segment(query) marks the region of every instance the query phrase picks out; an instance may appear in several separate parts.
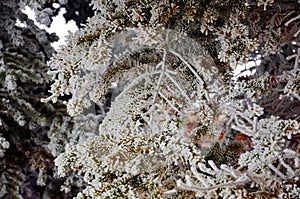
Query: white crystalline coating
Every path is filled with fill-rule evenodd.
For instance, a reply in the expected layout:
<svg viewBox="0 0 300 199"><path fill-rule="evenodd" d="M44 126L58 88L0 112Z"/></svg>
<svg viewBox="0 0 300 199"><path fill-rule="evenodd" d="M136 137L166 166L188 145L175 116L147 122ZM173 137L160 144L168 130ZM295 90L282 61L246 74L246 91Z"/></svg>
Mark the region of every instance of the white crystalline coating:
<svg viewBox="0 0 300 199"><path fill-rule="evenodd" d="M18 79L13 75L7 74L9 75L6 75L5 81L7 89L11 91L16 89L17 85L16 80Z"/></svg>
<svg viewBox="0 0 300 199"><path fill-rule="evenodd" d="M72 146L72 150L68 149L57 157L55 161L60 176L64 176L68 171L78 168L84 175L84 180L89 183L93 180L91 176L100 171L104 173L103 169L120 169L125 168L128 174L133 174L160 169L165 164L171 165L174 160L186 161L186 164L195 164L202 159L201 151L195 145L191 145L188 135L189 131L188 126L202 121L203 125L211 125L213 121L213 112L212 107L206 104L210 100L212 105L218 96L214 91L215 88L220 89L221 85L217 69L214 69L213 61L201 46L185 35L170 30L145 28L120 32L110 41L104 41L100 38L93 42L88 50L77 51L77 55L71 57L66 54L74 47L70 45L62 49L49 63L53 70L49 73L55 80L51 91L53 95L44 101L55 100L60 95L72 93L72 98L67 102L68 111L71 116L76 116L89 106L89 100L99 103L105 91L100 89L107 89L112 83L119 82L116 91L124 80L124 89L112 93L113 104L99 128L100 135L92 139L87 139L84 143ZM145 56L154 63L141 64L139 60L135 61L125 60L133 51L140 51L150 47L154 49L153 53ZM53 138L53 143L49 146L52 152L57 154L56 142ZM171 63L178 60L183 63L176 68ZM115 70L119 72L112 76L106 76ZM87 192L88 188L84 193L94 196L94 192ZM125 62L130 68L122 68ZM195 118L189 118L189 114L193 114ZM214 183L209 178L207 183ZM203 99L196 100L197 96ZM203 65L204 61L208 65Z"/></svg>
<svg viewBox="0 0 300 199"><path fill-rule="evenodd" d="M99 127L99 134L93 133L98 123L89 123L90 118L82 118L78 125L85 121L93 130L88 134L83 135L81 128L76 126L74 132L65 132L65 135L85 138L77 143L73 139L65 152L57 156L56 163L61 177L70 171L77 171L89 185L77 197L115 197L117 191L124 192L133 198L140 197L130 182L136 183L142 186L151 184L151 192L157 185L161 194L163 185L171 183L172 190L166 193L175 193L173 182L177 180L176 190L184 189L196 192L195 197L206 198L242 198L248 196L247 188L250 183L255 190L270 190L274 188L282 189L280 182L297 180L299 172L299 159L296 151L291 147L290 152L286 148L292 138L299 132L294 121L281 119L272 115L269 107L264 107L264 100L279 91L282 96L279 100L289 97L298 100L297 75L299 71L295 70L288 74L274 77L273 73L267 73L234 81L229 80L225 86L212 59L199 44L187 36L172 29L168 29L150 24L144 24L148 14L154 25L162 16L155 8L164 3L158 0L157 5L152 4L146 9L150 12L146 15L138 6L124 12L128 1L118 1L92 0L92 5L98 15L90 18L84 28L70 37L67 46L63 47L49 62L51 69L49 73L54 81L51 90L52 96L45 100L56 101L59 96L72 94L67 102L68 114L75 117L86 111L90 113L96 112L90 106L94 103L101 105L107 91L111 89L112 101L110 109ZM250 37L250 28L237 13L230 15L223 26L216 29L213 24L218 20L218 15L214 9L204 9L204 17L198 27L199 34L210 35L213 31L220 47L215 53L221 62L228 63L233 68L238 64L247 62L248 52L258 50L258 41ZM116 21L111 12L127 13L132 27L127 28L121 16ZM59 149L57 136L53 134L49 148L53 154L58 154ZM276 81L287 84L278 91L273 87ZM257 1L257 5L270 6L274 1ZM195 20L188 16L184 16L189 24ZM276 98L271 106L276 107L278 102ZM172 176L171 182L161 180ZM299 55L291 55L290 62ZM204 135L208 145L202 144ZM212 159L205 158L207 154L212 154ZM117 176L108 177L107 171ZM203 138L198 140L195 135Z"/></svg>
<svg viewBox="0 0 300 199"><path fill-rule="evenodd" d="M265 11L269 5L270 7L274 2L274 0L258 0L257 3L258 7L259 6L263 5L264 9Z"/></svg>
<svg viewBox="0 0 300 199"><path fill-rule="evenodd" d="M0 158L4 156L5 152L5 149L8 149L10 145L8 141L4 138L0 136Z"/></svg>

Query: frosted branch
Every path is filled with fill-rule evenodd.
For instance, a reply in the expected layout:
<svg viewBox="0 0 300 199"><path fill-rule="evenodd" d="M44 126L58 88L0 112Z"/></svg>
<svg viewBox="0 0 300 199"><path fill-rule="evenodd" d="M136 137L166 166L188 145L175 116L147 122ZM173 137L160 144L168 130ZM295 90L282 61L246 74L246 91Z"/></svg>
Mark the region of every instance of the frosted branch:
<svg viewBox="0 0 300 199"><path fill-rule="evenodd" d="M194 69L181 55L174 51L170 49L170 52L176 56L182 61L183 61L183 62L195 76L199 82L202 87L204 83L204 82L200 76L199 75Z"/></svg>
<svg viewBox="0 0 300 199"><path fill-rule="evenodd" d="M294 21L297 21L295 20L300 19L300 15L299 15L295 17L286 22L284 25L287 26Z"/></svg>

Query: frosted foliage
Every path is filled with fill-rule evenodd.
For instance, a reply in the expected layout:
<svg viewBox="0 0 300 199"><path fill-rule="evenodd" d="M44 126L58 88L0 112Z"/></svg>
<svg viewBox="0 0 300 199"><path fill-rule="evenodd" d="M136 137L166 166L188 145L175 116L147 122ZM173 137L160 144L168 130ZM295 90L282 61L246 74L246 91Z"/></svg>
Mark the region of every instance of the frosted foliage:
<svg viewBox="0 0 300 199"><path fill-rule="evenodd" d="M20 126L28 126L32 131L37 125L45 126L46 120L36 108L33 104L35 97L30 96L28 89L37 90L43 88L45 83L49 80L46 76L46 69L45 58L50 56L54 51L50 45L50 38L49 34L35 26L31 20L24 14L21 11L25 4L29 3L38 7L46 2L40 0L40 4L34 1L30 2L24 1L11 2L5 0L0 2L0 9L2 14L0 18L0 25L1 29L0 33L1 37L0 46L0 74L2 78L0 82L1 88L1 117L6 118L10 118L9 120L13 120ZM10 122L4 118L3 123L3 128L13 128L8 126ZM23 28L17 25L18 20L21 23L25 24Z"/></svg>
<svg viewBox="0 0 300 199"><path fill-rule="evenodd" d="M48 26L50 26L51 22L50 16L48 16L52 14L52 10L49 8L47 8L38 13L37 18L39 23L44 24Z"/></svg>
<svg viewBox="0 0 300 199"><path fill-rule="evenodd" d="M94 114L89 114L87 115L80 115L74 118L73 120L69 117L65 117L61 120L56 119L54 120L50 129L48 132L48 137L50 138L50 142L47 146L47 150L49 150L52 155L56 157L57 156L64 151L65 146L67 143L72 144L82 143L88 139L94 137L98 135L98 131L99 125L102 120L102 115L95 116Z"/></svg>
<svg viewBox="0 0 300 199"><path fill-rule="evenodd" d="M217 33L217 38L221 43L221 50L219 51L218 58L223 62L229 62L231 66L231 67L235 68L238 64L246 63L248 59L247 54L248 50L253 51L257 50L258 45L256 41L248 37L249 32L249 28L239 22L236 16L231 16L228 24L227 24L223 27Z"/></svg>
<svg viewBox="0 0 300 199"><path fill-rule="evenodd" d="M157 194L164 181L164 175L169 175L174 171L164 165L187 165L202 161L202 154L192 142L186 129L189 123L197 123L202 117L202 126L209 126L213 121L213 99L218 96L209 89L218 86L221 81L217 79L217 71L213 69L213 65L202 68L201 64L204 60L209 63L210 59L199 46L183 35L171 31L157 32L149 29L141 36L148 37L147 32L156 37L161 37L162 43L153 42L153 40L140 40L141 34L136 34L131 30L118 35L114 42L118 44L118 49L114 49L114 45L110 45L114 53L122 54L127 51L128 55L115 55L121 58L113 62L112 66L101 69L100 81L108 85L114 81L118 81L125 88L120 94L113 92L114 103L99 128L100 135L94 138L90 138L76 145L72 144L67 147L65 152L59 155L55 161L60 176L65 176L70 170L77 170L84 175L84 180L92 186L82 192L85 196L96 197L102 197L93 189L112 189L112 185L105 180L99 185L94 183L101 181L110 173L114 173L117 179L113 183L121 183L125 179L134 177L140 173L144 173L142 180L146 180L144 189L149 189L151 183L155 179L153 194ZM139 46L146 49L147 44L156 46L159 50L152 50L145 55L143 50L137 51L130 55L129 50L138 50ZM133 194L132 198L136 197L136 191L134 187L124 187L126 194ZM129 43L129 38L125 44L118 41L123 36L135 38L131 41L136 44ZM195 118L192 122L186 118L190 111L195 113ZM198 114L204 108L212 113L209 115ZM86 73L85 77L91 77L91 73L100 71L96 69ZM77 93L81 92L80 86L71 86L76 89ZM202 87L206 81L211 83L206 88ZM75 84L82 83L77 81L73 82L68 81ZM107 76L114 72L116 76ZM208 101L212 102L210 106L206 105ZM111 194L118 194L113 189ZM141 63L143 59L149 61ZM105 92L97 90L100 94ZM195 100L203 97L203 100Z"/></svg>
<svg viewBox="0 0 300 199"><path fill-rule="evenodd" d="M20 4L21 8L25 8L25 6L27 6L34 10L36 19L39 23L43 24L49 27L50 26L52 21L51 20L50 18L53 16L53 11L52 9L48 7L45 8L44 4L52 2L54 2L55 1L38 0L40 1L30 0L21 0L19 4ZM59 0L59 4L62 5L66 4L67 2L67 0Z"/></svg>
<svg viewBox="0 0 300 199"><path fill-rule="evenodd" d="M234 169L225 165L221 165L220 169L215 165L213 161L209 160L208 163L210 167L206 167L203 163L198 163L198 170L194 167L191 168L191 171L194 175L191 177L187 175L185 177L185 183L180 180L177 181L178 188L186 190L196 191L196 197L207 198L207 199L211 198L215 198L219 196L223 198L244 198L246 195L245 190L241 189L229 188L231 187L241 185L249 181L249 179L246 175L234 170ZM216 189L219 189L219 192L215 192ZM198 186L202 183L202 187Z"/></svg>
<svg viewBox="0 0 300 199"><path fill-rule="evenodd" d="M0 167L1 176L0 187L0 197L3 198L7 198L12 197L17 199L21 199L23 198L21 194L20 193L20 187L22 183L24 180L24 176L18 169L13 166L9 168L8 169L5 165L5 161L2 161Z"/></svg>
<svg viewBox="0 0 300 199"><path fill-rule="evenodd" d="M9 143L8 140L7 142L5 138L1 137L0 138L0 158L3 157L6 149L9 148Z"/></svg>
<svg viewBox="0 0 300 199"><path fill-rule="evenodd" d="M50 140L50 141L46 148L54 156L60 155L59 154L64 151L65 144L68 140L68 135L70 135L70 128L71 122L69 117L65 117L61 120L60 120L57 118L54 120L48 133L47 133Z"/></svg>
<svg viewBox="0 0 300 199"><path fill-rule="evenodd" d="M11 91L11 90L15 90L17 86L16 79L17 78L13 75L7 75L5 81L5 82L7 89Z"/></svg>
<svg viewBox="0 0 300 199"><path fill-rule="evenodd" d="M295 99L300 100L300 77L299 72L297 75L293 76L291 76L289 80L284 89L284 95L289 97L292 101L295 97Z"/></svg>
<svg viewBox="0 0 300 199"><path fill-rule="evenodd" d="M241 167L248 167L248 171L252 178L258 178L262 182L266 182L266 188L272 188L267 186L273 185L272 189L279 185L277 180L280 178L284 181L291 180L297 181L299 177L300 172L299 167L299 160L300 156L296 151L289 149L285 149L286 145L293 136L299 133L299 124L294 121L283 121L273 117L272 118L264 120L259 121L256 125L256 131L253 135L253 142L254 146L253 150L247 152L241 155L239 159L239 163ZM286 169L285 174L283 174L280 168ZM264 185L257 183L261 186L265 186Z"/></svg>
<svg viewBox="0 0 300 199"><path fill-rule="evenodd" d="M125 77L129 79L136 79L131 83L130 87L142 81L149 81L156 78L158 82L156 86L158 90L163 81L167 81L171 82L186 100L191 100L187 95L195 95L198 91L189 90L187 94L183 87L177 83L173 76L178 73L179 67L175 70L171 70L172 64L169 66L165 63L169 57L174 62L182 62L188 70L195 76L195 80L202 86L205 81L210 81L218 76L215 70L213 72L213 64L207 65L207 69L201 69L200 64L204 62L212 63L212 59L207 56L202 55L206 53L201 49L194 45L196 43L182 35L162 30L149 29L143 30L137 29L117 34L111 43L106 42L102 42L102 38L98 39L99 42L92 44L87 54L83 57L74 59L63 54L69 50L63 48L60 54L48 63L54 70L48 73L54 76L52 78L57 78L51 88L52 96L42 101L51 100L55 102L58 96L64 94L75 93L68 102L67 107L70 115L76 115L83 111L83 109L90 106L89 99L99 104L104 97L105 91L113 81L121 81L120 79ZM152 52L147 59L153 59L154 64L147 66L143 69L141 65L140 61L132 62L132 60L127 68L123 68L126 60L122 61L123 56L141 48L162 48L163 44L168 44L168 49L161 51L156 55ZM95 59L91 64L90 56L94 57L93 52L100 60ZM103 51L95 47L99 46L103 49L112 49ZM96 55L96 52L106 57L102 58ZM61 65L54 61L58 59L62 61ZM94 86L101 82L102 87ZM82 56L84 52L79 52L78 56ZM114 58L118 58L121 60L116 62ZM109 67L113 63L118 65ZM199 76L198 72L201 72L202 77ZM207 93L202 93L201 95L207 95ZM81 74L81 70L86 72ZM140 76L140 72L145 74ZM125 40L119 41L125 37ZM219 83L217 78L215 82ZM162 57L154 57L158 55ZM159 63L158 59L162 59ZM188 87L190 85L183 85ZM94 64L93 68L90 67Z"/></svg>
<svg viewBox="0 0 300 199"><path fill-rule="evenodd" d="M89 138L98 135L98 130L100 122L102 122L102 115L98 115L96 116L93 114L89 114L87 115L79 115L79 116L74 118L74 120L75 126L74 126L72 131L72 135L69 136L72 140L68 142L70 143L81 143L85 141Z"/></svg>
<svg viewBox="0 0 300 199"><path fill-rule="evenodd" d="M124 3L127 1L123 0L116 0L112 2L113 1L101 0L92 0L91 3L92 6L94 10L98 10L102 12L100 13L104 15L106 14L105 10L107 9L105 8L109 8L113 7L116 8L116 12L117 12L124 9L125 8Z"/></svg>
<svg viewBox="0 0 300 199"><path fill-rule="evenodd" d="M299 190L299 88L299 40L292 35L298 34L298 28L291 36L282 26L297 26L299 18L292 12L283 25L285 14L274 16L265 10L277 2L271 1L229 1L223 0L201 1L116 1L94 0L90 2L97 14L88 20L83 29L69 36L67 45L60 49L48 62L50 69L47 74L54 80L50 90L51 96L42 100L56 102L63 96L69 96L65 102L70 116L74 119L74 130L54 134L52 151L57 157L55 161L59 176L66 177L74 172L88 185L77 194L77 198L252 198L268 197L296 198ZM251 75L232 78L233 70L239 65L261 59L260 63L248 69ZM101 117L93 113L82 116L96 104L97 108L106 105L110 107ZM62 147L55 151L59 139L68 141L63 152ZM58 135L66 135L62 139Z"/></svg>
<svg viewBox="0 0 300 199"><path fill-rule="evenodd" d="M62 103L52 104L41 104L40 98L45 97L47 88L50 82L47 73L48 68L46 63L55 51L50 44L58 39L54 33L49 33L39 28L23 11L26 5L32 8L40 21L49 25L54 14L50 8L54 1L16 0L17 1L1 0L0 4L0 97L0 155L1 159L0 164L0 198L51 198L48 194L54 190L56 191L61 182L56 180L54 176L54 170L53 157L45 148L51 138L46 135L53 122L61 119L62 115L66 115L66 111ZM56 149L57 154L63 152ZM55 124L51 127L55 128Z"/></svg>
<svg viewBox="0 0 300 199"><path fill-rule="evenodd" d="M285 192L280 196L284 198L288 196L292 198L298 198L299 192L294 195L287 191L287 187L292 187L296 185L291 182L298 182L300 173L299 166L300 156L298 150L300 145L297 143L292 144L291 138L299 134L299 125L297 121L289 120L282 120L276 117L271 117L267 119L259 119L256 117L263 114L261 107L255 105L244 110L238 104L227 106L226 110L235 108L236 113L228 118L225 125L230 125L232 129L246 134L251 140L252 150L247 150L238 157L238 168L230 167L221 163L220 168L213 162L217 162L218 153L222 151L214 151L215 155L212 160L208 160L208 167L202 163L198 163L197 167L191 167L191 171L192 175L187 175L184 181L181 180L177 181L178 189L195 191L199 197L208 198L213 198L221 195L225 198L244 198L254 194L244 191L242 185L249 184L253 187L271 192L279 189ZM222 144L228 145L227 141L232 138L226 136ZM241 188L235 188L238 184ZM294 189L298 191L298 187ZM231 153L231 150L226 153Z"/></svg>

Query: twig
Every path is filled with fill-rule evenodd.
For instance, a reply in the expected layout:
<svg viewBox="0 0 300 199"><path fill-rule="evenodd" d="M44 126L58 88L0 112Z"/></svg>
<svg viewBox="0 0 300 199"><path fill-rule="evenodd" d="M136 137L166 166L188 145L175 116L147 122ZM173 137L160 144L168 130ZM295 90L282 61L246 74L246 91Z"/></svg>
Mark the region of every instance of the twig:
<svg viewBox="0 0 300 199"><path fill-rule="evenodd" d="M183 61L183 62L195 76L198 80L202 87L204 85L204 81L202 79L194 69L181 55L176 52L172 50L169 51L176 56L182 61Z"/></svg>
<svg viewBox="0 0 300 199"><path fill-rule="evenodd" d="M245 183L249 182L249 179L247 177L245 180L230 182L222 184L210 186L211 187L200 187L191 185L187 185L182 182L181 180L177 180L177 188L180 189L184 190L199 191L207 191L215 189L228 187L232 187L240 185L244 185Z"/></svg>

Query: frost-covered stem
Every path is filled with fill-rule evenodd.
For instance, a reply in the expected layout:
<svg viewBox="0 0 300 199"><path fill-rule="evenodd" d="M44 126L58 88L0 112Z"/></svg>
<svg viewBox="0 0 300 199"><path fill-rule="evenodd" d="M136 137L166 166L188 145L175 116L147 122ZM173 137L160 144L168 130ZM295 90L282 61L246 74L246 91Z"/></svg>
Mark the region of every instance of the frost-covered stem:
<svg viewBox="0 0 300 199"><path fill-rule="evenodd" d="M300 35L300 29L292 36L297 37L298 35L299 33Z"/></svg>
<svg viewBox="0 0 300 199"><path fill-rule="evenodd" d="M279 156L279 160L282 166L286 168L287 169L287 173L291 175L291 176L295 176L295 171L287 164L286 164L281 156Z"/></svg>
<svg viewBox="0 0 300 199"><path fill-rule="evenodd" d="M195 76L198 80L202 87L204 83L204 81L202 79L190 64L179 54L173 50L170 49L170 52L176 56L182 61L183 61L183 62Z"/></svg>
<svg viewBox="0 0 300 199"><path fill-rule="evenodd" d="M289 56L285 59L290 60L297 57L297 54L294 54Z"/></svg>
<svg viewBox="0 0 300 199"><path fill-rule="evenodd" d="M253 132L257 132L257 122L258 118L256 117L254 117L253 124Z"/></svg>
<svg viewBox="0 0 300 199"><path fill-rule="evenodd" d="M246 116L241 114L242 113L237 113L237 116L239 116L244 119L251 125L253 125L253 120Z"/></svg>
<svg viewBox="0 0 300 199"><path fill-rule="evenodd" d="M286 179L285 175L276 168L275 168L273 164L269 163L271 164L268 164L268 167L271 169L279 176L283 179Z"/></svg>
<svg viewBox="0 0 300 199"><path fill-rule="evenodd" d="M104 108L104 104L102 103L97 103L98 107L100 108L101 114L101 116L102 114L104 118L106 115L105 109Z"/></svg>
<svg viewBox="0 0 300 199"><path fill-rule="evenodd" d="M227 165L223 164L220 166L221 169L229 173L234 177L237 178L238 177L234 171L235 170L230 169Z"/></svg>
<svg viewBox="0 0 300 199"><path fill-rule="evenodd" d="M211 176L215 175L214 171L213 173L212 170L208 169L205 165L206 164L201 163L198 163L198 167L200 170L205 172L206 173L210 174Z"/></svg>
<svg viewBox="0 0 300 199"><path fill-rule="evenodd" d="M295 61L294 69L296 69L298 65L299 61L300 53L300 48L298 48L297 53L297 55ZM300 15L299 14L299 16L300 16ZM300 32L300 29L299 30Z"/></svg>
<svg viewBox="0 0 300 199"><path fill-rule="evenodd" d="M300 19L300 15L297 16L291 19L285 23L285 26L287 26L294 21L298 19Z"/></svg>
<svg viewBox="0 0 300 199"><path fill-rule="evenodd" d="M294 69L297 69L299 61L300 53L300 48L298 48L297 51L297 53L289 56L285 59L290 60L294 58L295 58L295 62ZM297 34L300 33L300 28L298 32Z"/></svg>
<svg viewBox="0 0 300 199"><path fill-rule="evenodd" d="M43 103L47 103L52 100L52 101L56 101L57 97L59 97L59 95L57 94L52 94L52 95L46 98L42 98L39 100Z"/></svg>
<svg viewBox="0 0 300 199"><path fill-rule="evenodd" d="M236 113L233 117L235 122L237 126L243 126L240 122L237 114Z"/></svg>
<svg viewBox="0 0 300 199"><path fill-rule="evenodd" d="M264 11L266 11L267 4L264 4Z"/></svg>
<svg viewBox="0 0 300 199"><path fill-rule="evenodd" d="M140 76L139 76L132 81L123 91L119 96L121 96L126 93L127 93L127 91L131 89L134 85L146 76L154 75L159 74L163 73L161 72L163 71L153 71L155 72L146 73Z"/></svg>
<svg viewBox="0 0 300 199"><path fill-rule="evenodd" d="M153 101L154 102L157 96L157 94L161 85L162 80L166 72L166 67L165 65L166 61L166 57L167 53L166 49L164 49L163 58L162 62L159 63L157 67L160 66L162 67L162 72L159 77L157 85L155 91Z"/></svg>
<svg viewBox="0 0 300 199"><path fill-rule="evenodd" d="M219 171L219 170L216 165L212 160L208 160L208 164L212 167L210 168L213 168L214 171Z"/></svg>
<svg viewBox="0 0 300 199"><path fill-rule="evenodd" d="M254 136L253 135L253 132L250 131L246 128L239 127L235 125L232 125L231 128L240 132L241 132L246 135L250 137Z"/></svg>
<svg viewBox="0 0 300 199"><path fill-rule="evenodd" d="M246 115L242 115L242 114L237 112L235 115L236 116L239 116L244 119L252 125L253 123L253 122L250 118L245 116ZM237 111L235 109L231 107L226 107L231 111L233 112L231 113L235 113ZM235 121L239 124L238 118L236 117L235 117Z"/></svg>
<svg viewBox="0 0 300 199"><path fill-rule="evenodd" d="M190 102L191 101L189 97L188 96L179 85L174 79L173 77L166 72L166 76L171 80L180 91L185 98Z"/></svg>
<svg viewBox="0 0 300 199"><path fill-rule="evenodd" d="M187 185L182 182L181 180L177 180L177 189L187 190L196 191L207 191L215 189L228 187L232 187L240 185L244 185L245 183L249 182L249 179L247 177L246 179L238 181L231 182L215 185L208 187L200 187L191 185Z"/></svg>
<svg viewBox="0 0 300 199"><path fill-rule="evenodd" d="M191 170L192 172L195 176L205 187L209 187L210 186L206 183L206 179L203 179L196 170L196 168L192 167Z"/></svg>
<svg viewBox="0 0 300 199"><path fill-rule="evenodd" d="M141 110L148 107L149 106L151 107L147 109L149 110L148 111L141 115L146 115L150 113L152 111L153 107L152 105L156 105L154 103L150 102L148 103L143 104L143 106L140 106L139 109Z"/></svg>

